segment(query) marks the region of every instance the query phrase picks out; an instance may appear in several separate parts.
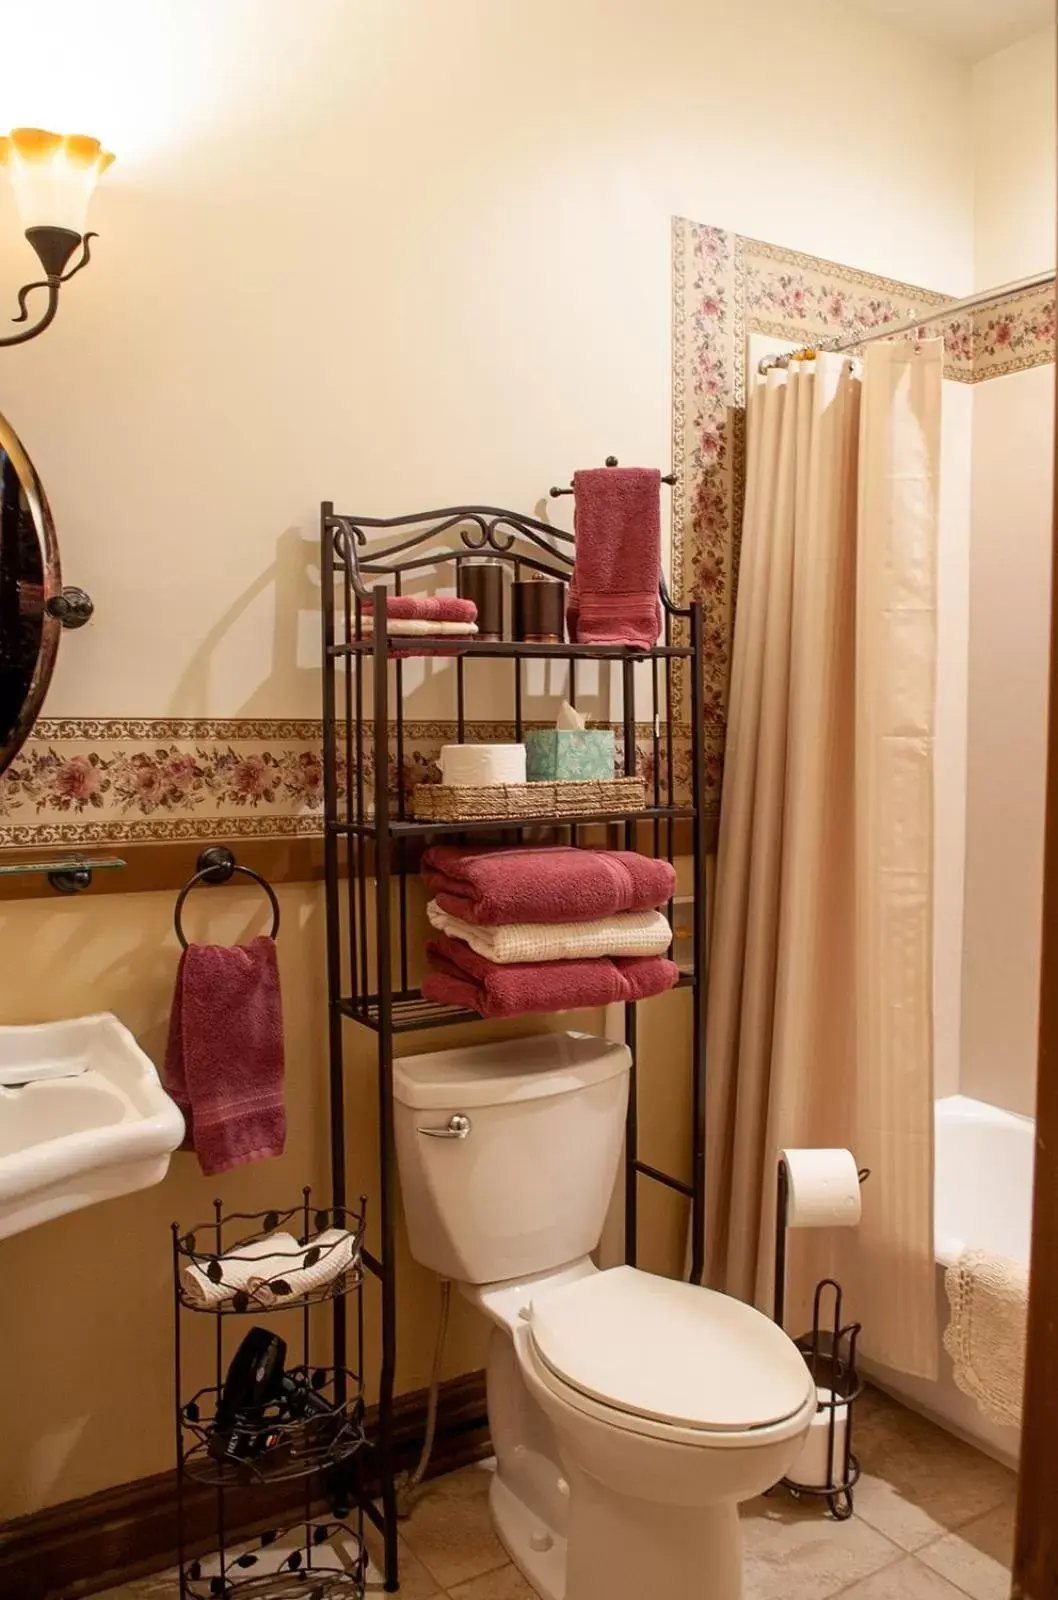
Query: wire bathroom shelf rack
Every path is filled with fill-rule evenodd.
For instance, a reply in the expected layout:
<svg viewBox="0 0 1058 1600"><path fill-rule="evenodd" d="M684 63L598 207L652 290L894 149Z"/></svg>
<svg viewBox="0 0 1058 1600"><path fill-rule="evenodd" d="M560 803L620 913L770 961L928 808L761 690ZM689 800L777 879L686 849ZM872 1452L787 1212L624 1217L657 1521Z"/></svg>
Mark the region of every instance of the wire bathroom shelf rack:
<svg viewBox="0 0 1058 1600"><path fill-rule="evenodd" d="M181 1595L194 1600L322 1600L335 1596L363 1600L368 1561L361 1531L334 1515L325 1518L309 1517L297 1524L267 1531L239 1547L229 1558L224 1552L194 1560L181 1570Z"/></svg>
<svg viewBox="0 0 1058 1600"><path fill-rule="evenodd" d="M691 862L695 889L704 884L708 821L703 811L704 781L703 613L699 602L679 607L660 583L661 639L651 650L606 644L389 636L386 602L420 579L448 588L466 563L482 557L502 563L509 584L537 575L568 581L573 567L573 536L542 521L507 509L471 504L387 518L343 514L324 501L321 516L325 861L329 1019L331 1163L334 1203L343 1205L346 1186L345 1084L348 1023L370 1029L376 1040L379 1157L378 1252L363 1251L364 1268L381 1282L381 1351L377 1440L387 1592L399 1583L393 1433L396 1344L396 1165L392 1092L395 1039L403 1033L481 1022L476 1012L428 1001L419 990L409 881L415 878L422 846L432 838L608 845ZM638 809L526 819L431 822L412 815L413 768L422 776L423 756L413 746L406 705L407 660L421 655L452 662L446 673L455 716L440 732L450 742L466 742L473 728L466 708L475 673L509 681L509 723L490 726L489 738L520 741L530 722L528 674L536 663L565 665L565 696L574 706L588 671L607 678L621 717L615 727L619 772L646 781L646 805ZM704 1145L706 909L704 891L694 894L681 986L691 991L690 1136L685 1175L666 1172L640 1158L636 1004L624 1006L624 1036L632 1056L624 1180L625 1258L634 1265L639 1247L639 1181L658 1183L690 1201L692 1274L700 1278L704 1259L705 1158ZM345 1301L335 1302L334 1362L345 1361ZM684 687L690 717L678 716Z"/></svg>
<svg viewBox="0 0 1058 1600"><path fill-rule="evenodd" d="M363 1197L357 1207L315 1205L307 1187L299 1205L252 1213L226 1212L216 1200L211 1218L188 1229L173 1223L174 1373L179 1593L182 1600L287 1600L320 1600L331 1595L363 1597L367 1564L363 1519L373 1511L360 1491L361 1462L368 1446L364 1428L362 1258L367 1210ZM273 1486L266 1505L281 1508L286 1521L244 1544L232 1545L227 1495ZM209 1556L188 1553L187 1484L213 1487L216 1543ZM230 1388L237 1342L256 1339L275 1359L259 1395L235 1395ZM319 1320L329 1305L343 1328L342 1354L324 1366L313 1351L327 1325ZM185 1393L187 1369L210 1376ZM350 1341L348 1306L355 1308Z"/></svg>
<svg viewBox="0 0 1058 1600"><path fill-rule="evenodd" d="M174 1273L178 1306L193 1312L224 1316L297 1310L339 1298L361 1286L366 1207L363 1199L357 1211L340 1206L307 1209L311 1191L306 1189L302 1205L284 1210L222 1214L220 1201L214 1202L214 1218L183 1233L173 1224ZM299 1235L292 1243L276 1243L269 1248L268 1260L280 1263L276 1269L246 1281L237 1271L246 1264L238 1254L279 1234L287 1235L293 1226ZM341 1269L307 1292L293 1293L285 1263L289 1259L291 1267L327 1269L328 1260ZM193 1267L203 1290L210 1286L215 1293L207 1300L191 1293L183 1268Z"/></svg>

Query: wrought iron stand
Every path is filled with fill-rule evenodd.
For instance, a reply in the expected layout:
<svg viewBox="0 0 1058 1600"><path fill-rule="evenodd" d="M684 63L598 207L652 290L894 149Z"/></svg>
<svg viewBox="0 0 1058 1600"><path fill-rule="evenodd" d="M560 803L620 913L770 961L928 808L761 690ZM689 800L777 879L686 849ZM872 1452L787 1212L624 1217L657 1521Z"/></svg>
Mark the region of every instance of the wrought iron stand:
<svg viewBox="0 0 1058 1600"><path fill-rule="evenodd" d="M687 1198L691 1202L692 1277L700 1280L704 1259L704 1082L706 907L703 886L707 840L703 804L702 607L678 608L662 585L663 643L647 651L616 645L559 644L387 636L387 596L400 595L407 579L486 554L505 563L513 582L534 572L569 580L573 538L541 521L499 508L468 506L384 519L337 514L326 501L321 508L325 839L333 1203L343 1205L346 1188L344 1121L345 1025L349 1021L376 1034L379 1144L378 1250L364 1252L365 1267L380 1280L382 1325L378 1439L383 1510L366 1507L384 1534L386 1590L398 1587L397 1524L393 1453L393 1408L396 1350L396 1170L392 1102L394 1042L401 1033L481 1020L472 1011L429 1003L419 993L406 887L427 835L606 844L668 856L691 855L694 877L693 956L680 981L692 991L691 1138L686 1177L669 1174L639 1158L637 1071L637 1007L626 1005L624 1031L633 1061L626 1144L625 1193L626 1259L635 1264L638 1244L638 1180L643 1176ZM568 663L567 699L576 704L578 663L607 661L620 689L622 720L617 730L625 774L646 776L647 808L548 819L546 829L523 822L417 822L411 814L403 664L405 654L455 657L455 740L466 738L466 674L510 661L513 717L504 737L520 741L524 733L525 662L542 659ZM335 1302L334 1362L343 1366L346 1335L344 1301ZM689 702L690 719L676 720L683 694ZM637 722L637 695L650 720ZM369 628L364 602L374 610Z"/></svg>
<svg viewBox="0 0 1058 1600"><path fill-rule="evenodd" d="M362 1600L368 1563L363 1533L365 1496L358 1489L365 1438L362 1361L361 1254L366 1207L317 1209L307 1188L299 1204L285 1211L225 1214L218 1200L209 1219L186 1230L172 1225L177 1503L180 1600L323 1600L339 1596ZM252 1321L270 1323L275 1318L282 1333L281 1383L261 1402L235 1409L224 1384L236 1340L226 1337L226 1328L245 1336ZM355 1367L345 1347L325 1366L312 1351L319 1338L313 1306L332 1301L345 1326L347 1301L355 1303ZM212 1486L215 1497L216 1544L202 1557L187 1550L187 1483ZM245 1519L248 1494L260 1489L259 1517L276 1517L275 1525L233 1548L226 1496L239 1490ZM282 1274L287 1253L296 1265L314 1266L335 1249L343 1249L341 1270L318 1289L298 1295ZM248 1288L236 1273L246 1263L233 1253L259 1244L266 1253L260 1276ZM211 1381L188 1392L188 1371L209 1351ZM211 1339L187 1340L184 1325L212 1322ZM186 1274L189 1267L218 1294L192 1294ZM335 1242L334 1229L353 1238ZM285 1361L287 1340L295 1365ZM240 1285L220 1296L222 1285Z"/></svg>

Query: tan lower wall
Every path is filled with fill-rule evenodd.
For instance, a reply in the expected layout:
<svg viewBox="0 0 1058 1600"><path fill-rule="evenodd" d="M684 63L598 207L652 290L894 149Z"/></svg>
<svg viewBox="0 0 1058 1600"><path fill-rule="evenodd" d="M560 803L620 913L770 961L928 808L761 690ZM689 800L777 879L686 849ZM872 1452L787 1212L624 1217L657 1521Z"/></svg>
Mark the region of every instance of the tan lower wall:
<svg viewBox="0 0 1058 1600"><path fill-rule="evenodd" d="M201 1177L194 1155L177 1154L164 1184L84 1210L0 1243L0 1354L8 1382L0 1450L0 1521L170 1467L173 1463L172 1308L169 1224L204 1219L217 1193L228 1207L255 1209L296 1200L304 1183L329 1186L323 902L319 887L291 885L280 889L283 924L279 944L286 1026L288 1138L285 1156L212 1181ZM172 928L173 895L158 893L22 902L0 908L0 1024L28 1023L111 1009L129 1025L155 1061L162 1061L177 950ZM349 1024L347 1087L349 1192L378 1193L373 1037ZM410 1260L402 1238L398 1265L399 1335L398 1389L409 1390L427 1383L438 1307L435 1280ZM260 892L234 887L201 893L188 905L190 936L234 942L266 929ZM476 1370L484 1361L487 1328L459 1297L455 1299L444 1375ZM378 1295L373 1283L366 1292L368 1343L365 1371L372 1390L378 1368ZM206 1318L194 1318L190 1373L197 1384L207 1382ZM415 1034L398 1041L406 1051L454 1044L459 1035ZM601 1026L595 1013L553 1019L555 1026ZM533 1031L532 1024L495 1027L491 1036Z"/></svg>

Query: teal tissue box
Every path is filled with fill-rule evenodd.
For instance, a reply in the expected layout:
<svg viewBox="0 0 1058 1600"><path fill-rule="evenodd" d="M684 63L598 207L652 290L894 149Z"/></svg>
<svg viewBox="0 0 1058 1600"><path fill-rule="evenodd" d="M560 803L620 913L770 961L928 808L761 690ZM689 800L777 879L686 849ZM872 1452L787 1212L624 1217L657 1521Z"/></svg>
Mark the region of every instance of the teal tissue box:
<svg viewBox="0 0 1058 1600"><path fill-rule="evenodd" d="M612 730L576 730L538 729L526 731L524 738L527 761L527 780L532 781L572 781L614 778L615 769L615 737Z"/></svg>

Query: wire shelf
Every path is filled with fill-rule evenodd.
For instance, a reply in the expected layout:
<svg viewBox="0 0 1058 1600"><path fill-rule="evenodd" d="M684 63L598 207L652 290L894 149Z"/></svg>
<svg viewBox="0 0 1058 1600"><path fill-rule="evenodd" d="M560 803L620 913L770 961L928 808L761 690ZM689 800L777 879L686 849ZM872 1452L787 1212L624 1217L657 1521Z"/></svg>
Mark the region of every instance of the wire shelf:
<svg viewBox="0 0 1058 1600"><path fill-rule="evenodd" d="M400 1033L486 1021L477 1011L429 1000L415 991L392 997L389 1012L393 1033ZM378 995L370 995L365 999L356 997L343 999L339 1004L344 1015L370 1029L377 1031L383 1014ZM674 989L692 988L695 980L693 969L683 968Z"/></svg>
<svg viewBox="0 0 1058 1600"><path fill-rule="evenodd" d="M190 1441L184 1452L184 1473L197 1481L216 1485L239 1487L305 1478L349 1459L366 1443L363 1425L364 1405L357 1374L347 1369L298 1366L287 1371L295 1400L302 1400L297 1421L287 1419L291 1399L241 1410L236 1427L226 1423L221 1406L222 1389L216 1386L200 1389L182 1409L181 1423ZM220 1455L217 1440L233 1440L234 1449L255 1451L249 1456Z"/></svg>
<svg viewBox="0 0 1058 1600"><path fill-rule="evenodd" d="M451 821L391 819L386 822L388 831L392 839L420 837L445 833L458 834L507 830L574 828L604 824L692 821L696 814L691 806L658 806L632 809L576 813L571 812L518 817L467 818ZM335 833L373 837L379 830L374 816L367 811L364 821L329 821L328 828Z"/></svg>
<svg viewBox="0 0 1058 1600"><path fill-rule="evenodd" d="M184 1234L173 1223L174 1253L178 1267L177 1292L180 1305L191 1312L223 1316L281 1312L333 1301L359 1288L362 1281L361 1257L365 1230L365 1208L334 1207L311 1210L304 1203L286 1210L222 1214L218 1205L213 1219L197 1224ZM328 1259L342 1263L332 1278L298 1293L297 1271L326 1271ZM269 1267L255 1275L247 1251L274 1239L274 1248L261 1252L262 1264Z"/></svg>
<svg viewBox="0 0 1058 1600"><path fill-rule="evenodd" d="M284 1600L323 1600L329 1596L364 1597L368 1558L361 1532L332 1517L303 1521L288 1529L266 1532L239 1554L220 1554L190 1562L181 1569L182 1592L190 1600Z"/></svg>
<svg viewBox="0 0 1058 1600"><path fill-rule="evenodd" d="M542 643L527 641L482 641L470 636L435 636L391 634L387 641L390 650L399 652L401 656L432 655L442 650L447 654L502 659L604 660L638 662L689 658L693 653L691 647L667 644L645 649L621 644ZM373 637L366 636L328 647L328 655L336 659L359 655L372 655L374 648Z"/></svg>

